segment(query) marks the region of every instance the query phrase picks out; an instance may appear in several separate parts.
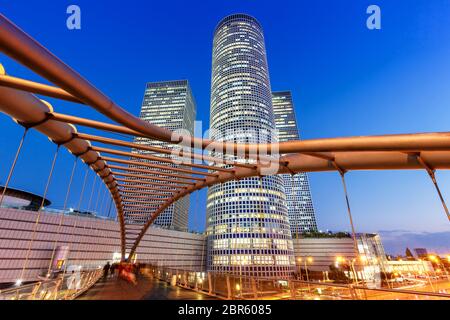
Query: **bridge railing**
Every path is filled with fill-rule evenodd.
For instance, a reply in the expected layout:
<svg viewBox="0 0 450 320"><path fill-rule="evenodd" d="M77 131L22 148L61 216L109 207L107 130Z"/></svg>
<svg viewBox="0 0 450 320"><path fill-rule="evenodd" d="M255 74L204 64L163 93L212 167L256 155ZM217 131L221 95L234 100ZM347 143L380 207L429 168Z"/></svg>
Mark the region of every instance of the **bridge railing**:
<svg viewBox="0 0 450 320"><path fill-rule="evenodd" d="M443 292L433 292L425 291L427 287L420 288L416 290L381 288L368 288L362 285L344 284L329 282L307 281L292 279L281 279L281 280L224 274L187 271L153 266L146 266L140 269L142 273L166 282L188 289L194 290L225 299L273 299L330 300L431 300L450 299L450 294ZM447 288L450 292L450 282Z"/></svg>
<svg viewBox="0 0 450 320"><path fill-rule="evenodd" d="M70 300L74 299L83 293L96 283L103 274L103 269L94 269L80 272L79 276L75 274L68 274L62 275L55 279L39 281L2 290L0 290L0 300Z"/></svg>

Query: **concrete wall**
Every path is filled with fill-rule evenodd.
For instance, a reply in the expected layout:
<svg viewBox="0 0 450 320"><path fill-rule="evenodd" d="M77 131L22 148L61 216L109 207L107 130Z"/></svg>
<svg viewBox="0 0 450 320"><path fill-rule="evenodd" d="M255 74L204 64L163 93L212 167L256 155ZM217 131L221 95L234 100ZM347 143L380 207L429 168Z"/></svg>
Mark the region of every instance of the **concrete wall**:
<svg viewBox="0 0 450 320"><path fill-rule="evenodd" d="M353 242L352 238L301 238L297 239L293 239L294 249L294 254L296 258L296 264L299 265L298 258L302 258L301 266L304 268L305 257L313 257L313 262L308 264L308 269L318 271L329 271L329 266L335 262L337 256L341 256L347 259L351 259L355 257Z"/></svg>
<svg viewBox="0 0 450 320"><path fill-rule="evenodd" d="M35 224L38 212L4 208L0 208L0 282L13 282L20 278L25 264L25 271L22 277L24 281L35 279L40 273L48 268L55 244L70 247L68 265L81 265L87 267L96 267L104 265L108 261L112 261L115 252L120 252L120 236L118 223L114 221L85 217L66 215L60 229L59 225L61 216L53 213L41 212L39 223ZM206 243L203 235L163 229L150 228L141 243L137 251L138 261L149 262L174 268L203 271L204 266ZM31 245L31 249L27 260L27 252ZM130 226L129 229L136 229L136 226ZM33 236L34 227L36 231Z"/></svg>

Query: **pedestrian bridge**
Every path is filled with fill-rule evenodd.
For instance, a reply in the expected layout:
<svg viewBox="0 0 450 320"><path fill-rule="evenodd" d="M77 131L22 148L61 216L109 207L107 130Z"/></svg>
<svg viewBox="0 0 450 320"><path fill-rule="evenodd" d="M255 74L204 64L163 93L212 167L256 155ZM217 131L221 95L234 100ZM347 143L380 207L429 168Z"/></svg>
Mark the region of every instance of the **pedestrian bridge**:
<svg viewBox="0 0 450 320"><path fill-rule="evenodd" d="M73 192L85 193L85 183L82 190L73 190L72 182L75 169L80 162L95 173L106 188L116 209L120 235L120 260L131 261L149 228L158 216L171 204L191 193L216 184L251 177L263 177L270 168L272 174L294 174L302 172L335 171L340 175L346 196L347 209L356 251L356 240L345 177L347 172L355 170L425 170L437 192L437 198L442 204L444 212L450 221L450 215L436 179L436 171L450 169L450 132L445 132L319 139L266 144L240 144L176 135L172 132L144 121L132 115L113 101L87 80L6 18L0 14L0 51L54 85L39 83L21 78L17 75L9 75L4 68L0 67L0 111L7 115L23 128L23 136L8 138L17 140L18 146L16 150L6 150L14 155L0 200L1 207L23 145L28 142L30 130L34 130L46 136L55 147L55 151L43 192L43 200L50 186L59 154L65 150L73 155L65 199ZM39 97L48 97L71 102L76 106L82 105L106 116L111 122L103 122L69 114ZM128 141L130 137L143 137L161 141L166 145L180 144L181 150L176 158L160 155L171 155L172 151L164 147L146 146ZM34 226L24 263L23 271L27 268L30 253L40 224L43 206L43 202L34 215ZM146 222L141 226L126 224L125 215L145 218ZM145 150L148 154L139 154L123 150ZM109 137L109 133L121 134L123 139ZM181 162L182 167L172 166ZM31 171L29 179L34 179ZM93 130L100 133L91 134Z"/></svg>

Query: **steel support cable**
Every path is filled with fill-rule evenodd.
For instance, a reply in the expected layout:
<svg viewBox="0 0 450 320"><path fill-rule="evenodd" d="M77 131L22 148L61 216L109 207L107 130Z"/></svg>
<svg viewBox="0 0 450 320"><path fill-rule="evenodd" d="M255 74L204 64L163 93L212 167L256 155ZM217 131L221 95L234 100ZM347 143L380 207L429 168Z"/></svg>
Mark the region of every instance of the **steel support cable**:
<svg viewBox="0 0 450 320"><path fill-rule="evenodd" d="M75 231L78 226L77 227L78 218L74 218L74 223L72 229L72 231L70 236L69 249L69 254L67 258L66 264L63 273L63 280L66 273L69 261L70 261L70 256L73 252L72 247L74 243ZM82 188L82 190L81 194L83 193L85 186L87 174L89 167L88 167L86 171ZM75 157L78 159L78 156ZM80 198L80 202L81 204L81 200ZM75 256L72 257L75 258Z"/></svg>
<svg viewBox="0 0 450 320"><path fill-rule="evenodd" d="M259 202L258 200L259 204L260 216L265 216L263 201L262 197L263 193L263 179L261 175L259 177ZM242 282L241 284L241 291L242 289ZM274 265L276 262L277 261L274 261ZM252 264L254 263L252 262L251 262ZM270 220L272 220L271 218ZM242 274L241 275L242 277Z"/></svg>
<svg viewBox="0 0 450 320"><path fill-rule="evenodd" d="M194 222L199 223L198 209L199 203L199 191L197 191L195 196L196 196L195 204L194 209ZM204 252L204 247L205 241L203 241L201 256L201 258L200 265L203 266Z"/></svg>
<svg viewBox="0 0 450 320"><path fill-rule="evenodd" d="M110 218L111 208L112 208L113 198L111 197L109 204L108 213L107 217Z"/></svg>
<svg viewBox="0 0 450 320"><path fill-rule="evenodd" d="M355 261L360 268L358 269L362 269L361 272L362 280L365 281L364 271L361 267L361 263L359 255L359 251L357 241L356 233L353 220L349 199L348 192L346 184L345 175L346 171L344 170L333 160L332 162L335 167L339 173L340 174L343 187L345 196L348 216L351 227L352 237L355 255ZM356 271L355 272L356 282L358 281ZM364 290L364 295L366 295L366 293Z"/></svg>
<svg viewBox="0 0 450 320"><path fill-rule="evenodd" d="M91 257L90 259L89 255L91 255L96 251L94 250L97 245L96 241L94 240L98 239L101 234L99 234L98 221L98 219L96 219L92 222L94 223L89 223L91 231L90 235L88 235L94 239L90 241L91 243L91 249L86 252L86 256L88 257L88 260L92 260L91 261L95 259L95 257Z"/></svg>
<svg viewBox="0 0 450 320"><path fill-rule="evenodd" d="M84 220L82 226L83 224L83 231L82 236L87 237L89 237L92 233L93 232L89 232L87 227L88 223L87 219L82 219ZM80 250L81 251L78 256L78 259L83 261L84 263L87 255L89 251L89 241L86 245L86 248L87 250L83 252Z"/></svg>
<svg viewBox="0 0 450 320"><path fill-rule="evenodd" d="M97 212L98 205L100 197L101 192L97 192L97 197L95 203L95 208L92 209L96 211L94 212Z"/></svg>
<svg viewBox="0 0 450 320"><path fill-rule="evenodd" d="M442 194L436 179L435 171L431 166L427 164L425 160L421 157L420 153L416 156L418 161L424 168L427 172L431 179L440 199L442 205L446 214L448 220L450 221L450 213Z"/></svg>
<svg viewBox="0 0 450 320"><path fill-rule="evenodd" d="M4 87L0 87L1 92L2 90L0 109L7 114L8 114L20 124L26 128L36 127L36 130L49 137L50 140L58 144L64 144L74 155L79 154L86 161L91 161L95 152L89 152L89 148L85 150L88 142L81 139L75 139L72 134L75 130L72 126L50 120L48 113L52 110L51 106L41 101L31 94ZM111 186L111 192L117 193L112 183ZM107 182L111 180L111 177L106 177ZM94 166L102 166L102 163L98 163Z"/></svg>
<svg viewBox="0 0 450 320"><path fill-rule="evenodd" d="M57 158L59 153L60 145L57 145L57 146L52 162L50 170L42 199L41 203L37 212L37 213L31 236L28 247L25 259L19 280L22 281L24 277L25 271L27 267L29 259L29 257L35 238L38 225L39 226L42 210L41 210L45 202L45 198L50 184L53 173Z"/></svg>
<svg viewBox="0 0 450 320"><path fill-rule="evenodd" d="M87 166L83 181L82 188L81 193L80 191L80 196L77 208L78 211L80 211L81 207L81 205L85 188L86 184L86 182L89 170L89 166Z"/></svg>
<svg viewBox="0 0 450 320"><path fill-rule="evenodd" d="M18 147L12 164L9 171L5 184L3 188L0 200L0 208L1 206L7 189L11 178L13 174L17 161L23 146L24 141L26 137L28 130L27 126L26 128L25 126L23 134Z"/></svg>
<svg viewBox="0 0 450 320"><path fill-rule="evenodd" d="M105 212L105 200L107 192L106 186L105 188L103 188L102 200L101 201L99 208L99 212L103 213L102 216L104 216Z"/></svg>
<svg viewBox="0 0 450 320"><path fill-rule="evenodd" d="M97 179L97 176L95 175L93 176L92 187L88 203L87 209L88 211L91 210L91 204L94 192Z"/></svg>
<svg viewBox="0 0 450 320"><path fill-rule="evenodd" d="M60 145L57 145L56 151L54 155L52 163L51 168L46 185L42 199L39 209L39 211L42 209L45 203L45 198L47 195L47 194L50 184L54 169L59 152L60 148Z"/></svg>
<svg viewBox="0 0 450 320"><path fill-rule="evenodd" d="M78 220L77 218L74 218L74 223L72 229L71 236L70 234L69 250L68 256L64 267L63 276L62 278L64 279L64 275L65 276L69 261L70 261L70 256L72 253L72 246L74 242L75 229L77 228L77 224Z"/></svg>
<svg viewBox="0 0 450 320"><path fill-rule="evenodd" d="M334 159L331 162L336 169L340 175L345 197L348 216L351 228L353 244L355 255L357 258L358 256L358 248L355 229L353 221L349 199L347 189L346 183L345 176L346 171L339 166Z"/></svg>
<svg viewBox="0 0 450 320"><path fill-rule="evenodd" d="M343 187L346 203L348 216L351 228L352 237L354 250L355 254L355 259L358 259L359 255L356 233L353 221L352 213L351 211L348 193L347 186L346 187L345 173L339 172L341 177L341 180Z"/></svg>
<svg viewBox="0 0 450 320"><path fill-rule="evenodd" d="M289 175L290 183L292 184L288 187L292 188L292 190L295 190L295 176L294 178L295 173L293 172L292 171ZM295 222L294 223L296 224L294 228L295 230L295 234L297 241L299 238L299 234L301 231L301 227L298 222L298 220ZM287 193L286 195L286 202L288 202ZM290 218L289 215L289 210L288 213L288 218ZM282 176L283 181L284 180L284 176Z"/></svg>
<svg viewBox="0 0 450 320"><path fill-rule="evenodd" d="M59 222L57 230L57 235L55 239L52 251L51 259L50 260L48 269L47 274L49 274L51 270L52 261L53 261L55 253L57 247L62 225L64 221L66 207L70 193L72 183L77 164L78 160L78 157L75 157L75 160L72 169L70 177L66 194L63 207L63 210L60 216Z"/></svg>
<svg viewBox="0 0 450 320"><path fill-rule="evenodd" d="M69 182L68 187L66 194L65 200L64 201L63 210L66 210L68 201L70 194L72 183L74 175L77 165L78 161L78 157L75 157L74 165L73 166L72 171Z"/></svg>

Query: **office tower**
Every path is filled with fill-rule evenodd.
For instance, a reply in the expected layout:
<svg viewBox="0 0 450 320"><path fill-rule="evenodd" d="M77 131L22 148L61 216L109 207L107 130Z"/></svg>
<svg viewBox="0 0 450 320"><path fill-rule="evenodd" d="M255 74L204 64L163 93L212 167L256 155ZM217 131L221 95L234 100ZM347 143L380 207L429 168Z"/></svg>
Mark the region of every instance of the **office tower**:
<svg viewBox="0 0 450 320"><path fill-rule="evenodd" d="M214 272L222 272L253 276L281 278L290 276L294 269L295 264L285 196L282 177L278 176L251 177L238 181L233 181L213 186L208 189L207 207L208 269ZM255 18L242 14L235 14L221 20L215 29L213 46L210 122L212 131L211 138L236 143L252 143L276 141L275 127L264 38L261 26Z"/></svg>
<svg viewBox="0 0 450 320"><path fill-rule="evenodd" d="M196 105L189 84L187 80L178 80L174 81L147 83L141 110L140 118L153 124L173 131L180 130L187 130L192 136L194 131L194 124L196 112ZM189 195L173 203L155 220L154 224L168 228L180 230L187 230L188 225ZM138 144L157 147L172 150L173 145L141 137L135 137L134 142ZM141 212L136 215L130 214L125 215L126 223L145 223L148 219L147 217L143 218ZM172 156L169 154L165 154L148 151L133 149L133 153L144 154L167 158ZM177 167L184 167L181 165L155 161L145 160L134 158L133 161L142 161L166 166ZM159 183L167 183L169 189L170 184L176 184L177 178L170 178L174 183L169 182L153 181ZM149 168L135 165L130 165L130 167L149 170ZM165 172L171 172L163 169L151 169L152 171ZM150 206L158 200L146 200ZM152 196L152 198L165 198L168 196ZM150 208L146 211L150 214L154 210ZM152 175L145 173L140 174L151 177ZM148 179L139 178L139 180L152 180ZM144 192L147 190L139 190Z"/></svg>
<svg viewBox="0 0 450 320"><path fill-rule="evenodd" d="M282 175L284 183L289 218L291 231L293 238L302 232L317 231L317 227L314 209L310 189L308 177L306 173L301 173L294 175ZM278 140L282 142L300 139L298 127L296 120L293 102L291 92L287 91L281 92L272 92L272 99L276 128L278 131Z"/></svg>
<svg viewBox="0 0 450 320"><path fill-rule="evenodd" d="M415 248L413 249L415 253L418 258L424 258L428 257L428 252L426 248Z"/></svg>

